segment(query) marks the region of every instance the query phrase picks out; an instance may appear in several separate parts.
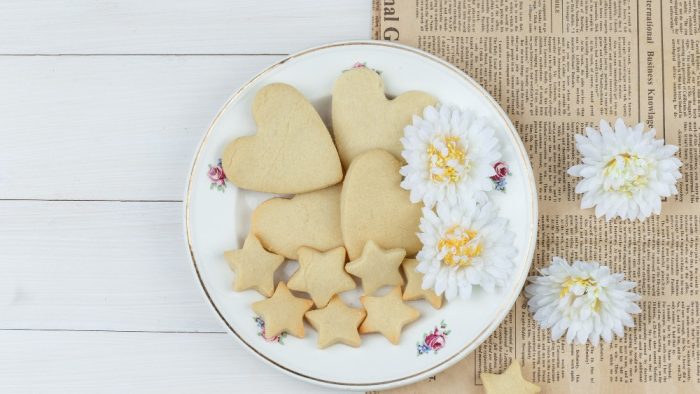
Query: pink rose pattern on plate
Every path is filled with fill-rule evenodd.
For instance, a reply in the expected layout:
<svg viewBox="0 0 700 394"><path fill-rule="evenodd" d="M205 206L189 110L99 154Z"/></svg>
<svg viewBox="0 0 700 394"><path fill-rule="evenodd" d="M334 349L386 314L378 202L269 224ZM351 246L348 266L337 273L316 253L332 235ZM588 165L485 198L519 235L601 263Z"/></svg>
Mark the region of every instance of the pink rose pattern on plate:
<svg viewBox="0 0 700 394"><path fill-rule="evenodd" d="M499 161L495 163L494 162L493 167L496 173L491 178L495 185L495 189L502 192L505 192L506 184L507 184L506 177L507 176L511 175L508 165L505 162Z"/></svg>
<svg viewBox="0 0 700 394"><path fill-rule="evenodd" d="M355 68L362 68L367 67L367 63L366 62L362 62L356 61L350 68L342 70L344 71L342 72L348 71ZM373 69L371 70L375 71L377 74L381 74L382 73L381 70Z"/></svg>
<svg viewBox="0 0 700 394"><path fill-rule="evenodd" d="M451 330L447 330L447 324L442 320L439 326L434 327L433 331L428 332L423 335L423 342L417 342L417 355L420 356L420 355L432 352L435 354L446 345L447 336L450 334Z"/></svg>
<svg viewBox="0 0 700 394"><path fill-rule="evenodd" d="M266 342L276 342L284 346L284 340L286 339L287 333L283 332L279 335L271 337L267 337L265 334L265 325L264 320L257 316L255 316L254 319L255 322L258 327L258 336L262 337Z"/></svg>
<svg viewBox="0 0 700 394"><path fill-rule="evenodd" d="M216 166L209 165L209 169L207 175L211 183L210 186L210 190L215 188L219 191L224 192L226 189L226 183L227 179L223 169L221 159L219 159Z"/></svg>

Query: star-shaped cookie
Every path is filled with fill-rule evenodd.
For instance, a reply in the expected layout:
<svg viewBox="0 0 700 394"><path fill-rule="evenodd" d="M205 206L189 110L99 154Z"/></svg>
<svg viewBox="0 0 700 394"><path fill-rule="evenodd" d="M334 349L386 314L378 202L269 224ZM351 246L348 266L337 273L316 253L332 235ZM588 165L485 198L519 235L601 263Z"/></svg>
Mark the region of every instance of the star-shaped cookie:
<svg viewBox="0 0 700 394"><path fill-rule="evenodd" d="M251 234L245 240L242 249L231 251L225 251L224 256L228 262L230 267L236 274L234 281L233 287L235 291L241 291L252 288L267 297L271 296L274 290L274 271L284 262L284 257L267 251L263 247L257 237Z"/></svg>
<svg viewBox="0 0 700 394"><path fill-rule="evenodd" d="M326 252L321 252L308 247L302 247L298 249L299 269L292 275L287 284L290 290L303 291L308 293L318 308L326 306L333 295L356 288L355 280L344 271L345 263L345 251L344 247L340 247L332 249Z"/></svg>
<svg viewBox="0 0 700 394"><path fill-rule="evenodd" d="M405 325L417 319L420 315L419 311L409 306L403 302L400 287L394 287L389 293L384 296L379 297L363 296L360 299L367 312L367 316L360 327L359 332L363 334L367 333L378 332L385 336L391 343L398 344L400 339L401 331Z"/></svg>
<svg viewBox="0 0 700 394"><path fill-rule="evenodd" d="M335 294L325 308L308 311L305 316L310 323L319 333L318 343L318 347L322 349L337 343L342 343L354 347L358 347L361 342L360 336L358 332L358 327L365 317L367 313L361 309L351 308L345 305L339 297Z"/></svg>
<svg viewBox="0 0 700 394"><path fill-rule="evenodd" d="M513 360L510 366L501 374L482 373L480 376L487 394L529 394L538 393L541 391L538 386L528 381L523 377L520 365L517 360Z"/></svg>
<svg viewBox="0 0 700 394"><path fill-rule="evenodd" d="M284 282L280 282L271 298L254 303L251 308L265 321L265 332L267 337L273 337L278 335L285 331L289 334L300 338L304 337L304 329L303 320L304 314L314 305L311 300L295 297L286 286Z"/></svg>
<svg viewBox="0 0 700 394"><path fill-rule="evenodd" d="M407 301L411 301L420 299L424 299L430 303L433 307L437 309L441 308L443 300L442 295L438 295L431 289L422 289L423 274L417 271L416 272L417 260L413 259L406 259L402 264L402 268L406 277L406 284L403 295L403 300Z"/></svg>
<svg viewBox="0 0 700 394"><path fill-rule="evenodd" d="M369 295L373 294L376 290L385 285L394 286L399 286L403 285L403 279L398 269L405 256L405 250L399 248L395 249L385 250L378 246L375 242L370 240L365 243L362 253L359 258L348 263L345 268L347 272L361 278L364 294Z"/></svg>

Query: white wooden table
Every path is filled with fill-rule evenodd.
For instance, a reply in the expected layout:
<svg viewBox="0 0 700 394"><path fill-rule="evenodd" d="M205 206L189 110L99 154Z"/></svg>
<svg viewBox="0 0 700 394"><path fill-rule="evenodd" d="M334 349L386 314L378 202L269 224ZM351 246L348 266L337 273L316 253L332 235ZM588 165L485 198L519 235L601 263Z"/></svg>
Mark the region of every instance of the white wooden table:
<svg viewBox="0 0 700 394"><path fill-rule="evenodd" d="M319 392L323 390L285 376L249 354L227 334L202 297L191 272L182 232L182 196L192 155L212 117L237 86L285 54L335 40L370 38L370 0L307 1L303 0L98 0L0 0L0 287L0 393L193 392Z"/></svg>

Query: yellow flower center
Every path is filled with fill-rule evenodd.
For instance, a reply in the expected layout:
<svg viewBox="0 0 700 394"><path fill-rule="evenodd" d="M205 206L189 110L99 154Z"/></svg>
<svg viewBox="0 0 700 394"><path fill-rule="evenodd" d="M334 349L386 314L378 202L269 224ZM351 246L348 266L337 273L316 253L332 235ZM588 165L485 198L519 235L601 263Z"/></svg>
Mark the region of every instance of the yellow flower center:
<svg viewBox="0 0 700 394"><path fill-rule="evenodd" d="M443 262L449 266L455 266L466 267L470 266L474 257L478 257L482 251L482 246L481 241L476 231L468 229L456 225L453 226L444 233L442 238L438 243L438 248L440 252L446 252Z"/></svg>
<svg viewBox="0 0 700 394"><path fill-rule="evenodd" d="M564 282L561 290L559 294L560 299L566 296L570 292L572 287L576 285L580 286L584 288L583 294L592 294L594 297L591 307L595 312L599 311L601 306L598 296L599 291L597 285L596 281L591 278L571 277Z"/></svg>
<svg viewBox="0 0 700 394"><path fill-rule="evenodd" d="M467 160L466 150L461 146L459 137L455 136L446 136L441 139L436 141L428 147L427 151L429 158L430 175L433 182L440 183L455 183L459 181L464 173L469 167Z"/></svg>
<svg viewBox="0 0 700 394"><path fill-rule="evenodd" d="M608 161L603 170L603 174L606 178L604 182L604 190L620 192L629 195L648 184L647 173L651 164L646 160L641 158L635 154L624 152L614 156Z"/></svg>

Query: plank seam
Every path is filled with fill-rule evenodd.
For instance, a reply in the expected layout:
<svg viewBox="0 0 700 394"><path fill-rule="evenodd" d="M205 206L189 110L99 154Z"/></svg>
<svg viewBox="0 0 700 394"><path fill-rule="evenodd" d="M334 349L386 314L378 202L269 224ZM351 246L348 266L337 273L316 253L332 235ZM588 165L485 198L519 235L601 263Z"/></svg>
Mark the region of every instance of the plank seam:
<svg viewBox="0 0 700 394"><path fill-rule="evenodd" d="M134 53L100 53L92 54L70 53L45 53L33 54L11 53L0 53L0 57L106 57L110 56L119 57L150 56L168 56L172 57L183 56L263 56L287 56L287 53Z"/></svg>
<svg viewBox="0 0 700 394"><path fill-rule="evenodd" d="M0 332L7 331L20 331L43 332L98 332L103 333L140 333L163 334L228 334L224 331L189 331L167 330L121 330L99 329L62 329L40 328L0 328Z"/></svg>
<svg viewBox="0 0 700 394"><path fill-rule="evenodd" d="M46 202L109 202L142 203L182 203L184 200L158 200L118 199L50 199L28 198L0 198L0 202L5 201L13 202L16 201L23 201Z"/></svg>

